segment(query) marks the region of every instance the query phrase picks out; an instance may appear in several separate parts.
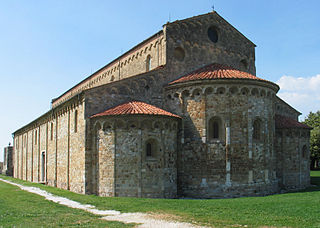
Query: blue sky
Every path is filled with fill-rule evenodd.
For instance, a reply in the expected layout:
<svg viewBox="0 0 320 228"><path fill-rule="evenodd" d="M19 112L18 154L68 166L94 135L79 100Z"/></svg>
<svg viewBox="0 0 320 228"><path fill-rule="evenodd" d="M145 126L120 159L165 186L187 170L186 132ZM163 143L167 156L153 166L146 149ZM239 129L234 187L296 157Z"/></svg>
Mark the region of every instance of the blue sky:
<svg viewBox="0 0 320 228"><path fill-rule="evenodd" d="M50 109L50 103L51 99L60 95L69 88L135 45L162 29L162 25L168 21L172 21L206 13L212 10L213 3L217 12L257 45L256 52L257 76L276 82L280 85L281 89L278 95L302 112L302 119L311 111L320 110L320 16L318 12L320 7L320 1L316 0L303 1L299 0L261 0L257 1L249 0L235 0L159 1L137 0L133 1L63 0L48 0L44 1L28 0L0 0L0 77L1 81L0 118L1 123L0 132L0 161L3 161L2 148L12 141L11 133L39 116Z"/></svg>

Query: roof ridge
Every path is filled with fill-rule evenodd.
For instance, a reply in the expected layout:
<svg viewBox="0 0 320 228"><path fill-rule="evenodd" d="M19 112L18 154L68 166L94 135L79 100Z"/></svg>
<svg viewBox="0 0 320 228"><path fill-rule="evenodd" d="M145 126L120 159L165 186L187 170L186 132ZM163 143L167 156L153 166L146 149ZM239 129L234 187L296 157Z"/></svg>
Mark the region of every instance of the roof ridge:
<svg viewBox="0 0 320 228"><path fill-rule="evenodd" d="M194 70L189 73L185 74L177 79L169 83L169 85L181 82L197 80L206 79L221 79L226 78L249 79L260 80L270 82L247 72L237 69L228 65L217 63L212 63L202 67L198 68Z"/></svg>
<svg viewBox="0 0 320 228"><path fill-rule="evenodd" d="M134 115L138 114L145 115L153 115L168 116L172 117L181 118L180 116L174 114L155 106L141 101L129 101L108 109L104 111L91 116L90 118L92 118L102 116L108 116L129 115Z"/></svg>

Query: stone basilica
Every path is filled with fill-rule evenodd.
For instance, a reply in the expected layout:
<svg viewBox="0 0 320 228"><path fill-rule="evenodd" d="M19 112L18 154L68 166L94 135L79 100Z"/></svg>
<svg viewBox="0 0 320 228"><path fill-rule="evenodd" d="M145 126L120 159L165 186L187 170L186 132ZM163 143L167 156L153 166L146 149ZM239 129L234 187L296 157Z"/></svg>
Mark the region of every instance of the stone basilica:
<svg viewBox="0 0 320 228"><path fill-rule="evenodd" d="M248 196L272 194L283 190L300 189L309 185L309 127L298 122L299 112L275 95L280 88L276 84L256 76L255 61L255 45L225 20L216 11L205 14L165 24L162 30L142 42L91 75L52 101L52 107L48 112L14 132L14 177L34 182L38 182L79 193L103 196L154 197L164 198L187 197L203 198Z"/></svg>

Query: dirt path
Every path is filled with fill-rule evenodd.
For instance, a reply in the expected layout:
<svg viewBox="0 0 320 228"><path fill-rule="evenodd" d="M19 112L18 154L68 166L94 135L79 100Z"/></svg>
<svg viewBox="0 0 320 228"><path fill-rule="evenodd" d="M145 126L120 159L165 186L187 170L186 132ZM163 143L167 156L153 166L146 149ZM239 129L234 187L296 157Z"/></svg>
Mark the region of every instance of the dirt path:
<svg viewBox="0 0 320 228"><path fill-rule="evenodd" d="M99 210L94 207L96 206L86 204L82 204L78 202L68 199L64 197L56 196L41 189L36 187L31 187L25 186L8 181L0 178L0 180L6 183L17 186L21 189L44 197L48 200L63 205L73 208L84 210L92 214L104 216L103 219L110 221L117 221L125 223L135 223L140 224L135 227L144 228L189 228L200 228L200 226L196 226L191 224L173 221L169 221L161 219L156 218L160 216L155 216L154 214L136 213L120 213L119 211L111 210Z"/></svg>

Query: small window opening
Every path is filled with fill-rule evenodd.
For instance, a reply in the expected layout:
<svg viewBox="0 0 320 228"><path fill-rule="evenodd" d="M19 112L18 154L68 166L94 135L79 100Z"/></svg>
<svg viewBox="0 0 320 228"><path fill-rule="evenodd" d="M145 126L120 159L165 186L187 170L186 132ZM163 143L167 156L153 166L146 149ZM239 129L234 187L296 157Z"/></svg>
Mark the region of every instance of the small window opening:
<svg viewBox="0 0 320 228"><path fill-rule="evenodd" d="M209 135L209 139L221 139L222 137L222 123L220 118L218 117L212 117L214 118L210 119L209 124L209 133L208 131Z"/></svg>
<svg viewBox="0 0 320 228"><path fill-rule="evenodd" d="M37 129L35 132L35 145L37 145Z"/></svg>
<svg viewBox="0 0 320 228"><path fill-rule="evenodd" d="M150 71L151 69L151 57L149 54L146 59L146 71Z"/></svg>
<svg viewBox="0 0 320 228"><path fill-rule="evenodd" d="M219 125L217 121L216 120L213 124L213 134L212 132L213 138L218 139L219 137Z"/></svg>
<svg viewBox="0 0 320 228"><path fill-rule="evenodd" d="M78 123L78 112L79 111L75 110L74 117L74 130L75 134L77 131L78 125L77 127Z"/></svg>
<svg viewBox="0 0 320 228"><path fill-rule="evenodd" d="M50 139L53 140L53 131L54 131L53 127L53 123L51 123L51 129L50 134L51 132L50 137Z"/></svg>
<svg viewBox="0 0 320 228"><path fill-rule="evenodd" d="M146 153L147 157L151 157L152 155L152 146L150 142L148 144L147 142L146 149Z"/></svg>
<svg viewBox="0 0 320 228"><path fill-rule="evenodd" d="M150 139L146 141L145 148L145 152L146 158L154 158L156 157L157 145L157 141L154 139Z"/></svg>
<svg viewBox="0 0 320 228"><path fill-rule="evenodd" d="M208 36L210 40L214 43L217 43L218 41L218 32L215 26L211 26L208 30Z"/></svg>
<svg viewBox="0 0 320 228"><path fill-rule="evenodd" d="M45 156L45 152L42 152L42 160L41 164L42 162L41 169L41 179L43 183L45 180L45 158L46 160Z"/></svg>

